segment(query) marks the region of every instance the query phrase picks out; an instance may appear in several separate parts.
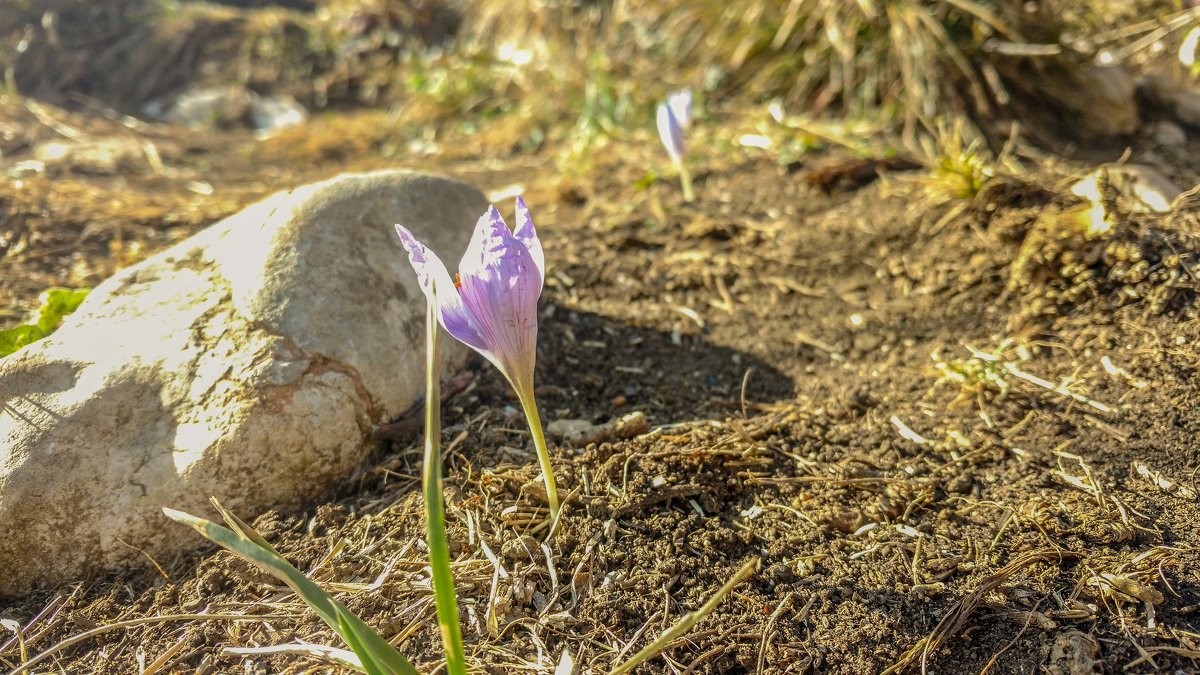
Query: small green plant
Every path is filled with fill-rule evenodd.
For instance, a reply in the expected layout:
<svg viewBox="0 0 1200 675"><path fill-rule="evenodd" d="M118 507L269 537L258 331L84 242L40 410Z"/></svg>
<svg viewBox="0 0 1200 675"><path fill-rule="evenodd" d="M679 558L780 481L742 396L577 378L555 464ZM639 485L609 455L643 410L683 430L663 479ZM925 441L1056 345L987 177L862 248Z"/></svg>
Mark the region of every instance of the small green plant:
<svg viewBox="0 0 1200 675"><path fill-rule="evenodd" d="M632 186L634 190L641 191L648 190L658 178L657 174L651 169L641 178L634 182Z"/></svg>
<svg viewBox="0 0 1200 675"><path fill-rule="evenodd" d="M925 185L926 191L932 200L940 202L973 198L994 175L1010 161L1006 155L995 159L980 139L965 126L960 117L952 123L938 122L931 135L922 137L920 144L923 163L928 167L930 173L919 181Z"/></svg>
<svg viewBox="0 0 1200 675"><path fill-rule="evenodd" d="M941 376L939 381L952 383L960 386L960 392L951 405L971 399L981 401L986 398L1004 399L1012 388L1009 382L1010 372L1006 366L1019 365L1029 358L1029 352L1023 347L1017 347L1015 357L1006 356L1006 351L1011 345L1011 340L1005 340L991 352L984 352L968 347L972 357L961 359L944 358L940 352L934 352L932 357Z"/></svg>
<svg viewBox="0 0 1200 675"><path fill-rule="evenodd" d="M91 289L50 288L40 295L40 306L24 324L0 331L0 356L5 356L13 353L25 346L49 335L58 327L64 317L75 311L87 296Z"/></svg>
<svg viewBox="0 0 1200 675"><path fill-rule="evenodd" d="M574 96L579 99L571 107L579 111L572 132L577 151L583 152L591 148L598 138L614 135L631 121L636 112L636 105L630 94L629 85L620 81L613 73L615 65L610 55L602 50L594 50L583 56L582 63L584 75L579 82L562 84L578 89Z"/></svg>

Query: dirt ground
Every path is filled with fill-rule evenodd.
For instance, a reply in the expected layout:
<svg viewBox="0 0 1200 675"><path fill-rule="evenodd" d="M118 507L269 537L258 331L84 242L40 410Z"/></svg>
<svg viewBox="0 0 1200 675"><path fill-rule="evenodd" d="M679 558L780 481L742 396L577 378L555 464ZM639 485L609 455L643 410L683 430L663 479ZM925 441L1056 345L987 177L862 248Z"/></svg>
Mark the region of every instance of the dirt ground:
<svg viewBox="0 0 1200 675"><path fill-rule="evenodd" d="M650 433L554 450L560 490L571 495L561 531L545 545L528 531L539 501L536 460L515 401L495 369L476 361L444 406L448 518L469 660L483 673L551 672L565 649L586 672L605 672L704 601L750 558L762 559L757 573L684 638L637 670L646 673L1185 673L1200 670L1200 463L1196 331L1200 225L1191 202L1165 215L1122 215L1111 232L1092 237L1057 216L1077 204L1064 178L1091 165L1061 161L988 183L974 198L935 203L918 169L862 173L859 156L826 147L787 161L752 147L696 147L696 202L684 203L672 179L644 180L648 167L665 167L652 132L615 138L574 171L562 172L553 149L493 154L486 140L457 144L432 157L396 150L396 129L372 111L329 114L264 141L237 129L197 132L127 120L102 109L68 111L10 100L1 132L6 167L29 156L37 142L63 137L114 138L133 149L111 166L70 165L0 185L0 322L16 320L44 287L94 282L273 191L346 171L402 166L454 175L490 191L521 185L539 226L548 261L537 374L543 417L604 422L642 411L653 425ZM116 577L98 577L0 602L0 616L23 625L24 644L0 634L0 665L15 669L29 656L54 650L33 672L110 673L336 672L311 657L227 652L305 640L335 646L337 638L275 581L197 542L198 553ZM440 648L422 542L419 430L410 418L381 432L379 452L354 480L301 512L264 514L252 522L291 562L330 589L424 670L434 670ZM1148 133L1132 139L1132 159L1156 165L1185 188L1200 182L1194 135L1184 146L1162 146ZM703 122L711 139L740 134L735 115L716 113ZM255 620L203 619L200 615L254 614Z"/></svg>

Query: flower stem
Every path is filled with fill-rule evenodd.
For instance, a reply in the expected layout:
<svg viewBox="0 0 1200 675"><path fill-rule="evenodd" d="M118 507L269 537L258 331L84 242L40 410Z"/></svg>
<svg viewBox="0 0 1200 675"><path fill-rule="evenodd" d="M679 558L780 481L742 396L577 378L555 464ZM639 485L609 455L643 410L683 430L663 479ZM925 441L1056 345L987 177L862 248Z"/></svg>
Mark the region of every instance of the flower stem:
<svg viewBox="0 0 1200 675"><path fill-rule="evenodd" d="M426 531L436 608L446 659L446 671L448 675L463 675L467 673L451 566L451 560L445 526L445 517L442 482L440 439L440 364L439 329L433 304L429 303L427 313L427 343L425 417L425 448L423 475L423 491L427 523Z"/></svg>
<svg viewBox="0 0 1200 675"><path fill-rule="evenodd" d="M537 452L539 462L544 478L550 512L551 522L557 521L560 508L555 479L548 449L535 397L532 391L532 387L518 389L518 396L525 414Z"/></svg>
<svg viewBox="0 0 1200 675"><path fill-rule="evenodd" d="M680 160L677 164L678 172L683 194L684 201L690 203L696 198L693 190L690 172L684 162Z"/></svg>

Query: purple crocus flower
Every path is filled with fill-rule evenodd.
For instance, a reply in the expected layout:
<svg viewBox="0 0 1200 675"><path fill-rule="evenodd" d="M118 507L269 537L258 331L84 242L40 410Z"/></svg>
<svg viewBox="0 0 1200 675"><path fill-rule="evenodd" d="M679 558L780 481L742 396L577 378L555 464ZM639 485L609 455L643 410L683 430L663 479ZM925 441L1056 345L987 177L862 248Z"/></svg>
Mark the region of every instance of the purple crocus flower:
<svg viewBox="0 0 1200 675"><path fill-rule="evenodd" d="M683 90L670 95L666 102L659 104L657 111L657 124L660 138L678 173L685 201L690 202L694 199L690 174L684 160L686 152L684 133L691 123L693 98L690 90Z"/></svg>
<svg viewBox="0 0 1200 675"><path fill-rule="evenodd" d="M408 229L397 224L396 229L417 275L420 286L445 330L495 364L514 388L526 416L544 477L552 522L557 522L559 503L550 457L534 393L534 375L537 333L537 303L543 288L545 263L543 250L524 199L516 199L517 231L512 233L494 205L479 219L472 238L461 260L457 279L452 279L446 267L436 255L416 239Z"/></svg>
<svg viewBox="0 0 1200 675"><path fill-rule="evenodd" d="M526 204L519 196L516 202L518 230L512 233L494 205L479 219L473 236L461 260L457 281L451 279L449 272L438 256L422 244L402 225L395 226L428 301L434 304L440 324L454 337L478 352L497 366L520 394L532 393L537 333L537 302L543 288L544 254Z"/></svg>
<svg viewBox="0 0 1200 675"><path fill-rule="evenodd" d="M680 164L685 154L684 132L691 123L692 95L691 90L684 90L670 95L667 101L658 105L657 116L657 125L661 140L668 154L674 163Z"/></svg>

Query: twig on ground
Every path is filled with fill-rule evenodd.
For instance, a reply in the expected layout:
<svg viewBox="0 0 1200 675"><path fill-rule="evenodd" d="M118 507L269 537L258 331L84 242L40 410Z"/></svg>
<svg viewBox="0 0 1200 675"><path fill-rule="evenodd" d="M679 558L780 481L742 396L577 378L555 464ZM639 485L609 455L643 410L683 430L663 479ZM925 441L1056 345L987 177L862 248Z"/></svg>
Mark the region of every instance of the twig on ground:
<svg viewBox="0 0 1200 675"><path fill-rule="evenodd" d="M622 675L629 672L640 663L657 655L676 639L682 636L697 623L715 610L718 604L738 585L750 577L755 571L759 563L759 558L753 558L748 562L698 610L686 614L676 623L668 629L653 642L645 647L629 660L610 671L608 675Z"/></svg>

